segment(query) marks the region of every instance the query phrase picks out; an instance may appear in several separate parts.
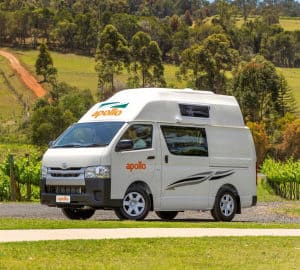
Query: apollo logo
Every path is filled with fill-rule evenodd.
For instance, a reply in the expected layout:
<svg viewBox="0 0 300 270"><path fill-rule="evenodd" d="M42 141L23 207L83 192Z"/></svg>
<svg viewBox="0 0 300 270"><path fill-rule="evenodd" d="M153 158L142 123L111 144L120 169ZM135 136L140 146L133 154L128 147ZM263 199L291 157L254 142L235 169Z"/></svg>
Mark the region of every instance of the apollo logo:
<svg viewBox="0 0 300 270"><path fill-rule="evenodd" d="M97 118L101 116L118 116L122 114L124 108L125 109L128 105L129 103L111 102L104 102L106 103L101 103L98 108L92 115L95 118Z"/></svg>
<svg viewBox="0 0 300 270"><path fill-rule="evenodd" d="M147 165L141 161L138 161L138 163L127 163L126 165L126 169L130 171L131 173L134 170L145 170L147 167Z"/></svg>

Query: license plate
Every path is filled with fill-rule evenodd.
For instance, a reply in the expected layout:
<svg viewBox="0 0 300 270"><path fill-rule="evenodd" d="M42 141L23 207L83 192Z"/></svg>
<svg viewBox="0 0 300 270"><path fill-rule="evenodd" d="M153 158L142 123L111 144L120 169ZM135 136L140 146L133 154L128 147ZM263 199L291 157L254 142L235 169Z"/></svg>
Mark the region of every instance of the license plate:
<svg viewBox="0 0 300 270"><path fill-rule="evenodd" d="M57 195L56 198L56 203L70 203L71 201L71 199L69 195Z"/></svg>

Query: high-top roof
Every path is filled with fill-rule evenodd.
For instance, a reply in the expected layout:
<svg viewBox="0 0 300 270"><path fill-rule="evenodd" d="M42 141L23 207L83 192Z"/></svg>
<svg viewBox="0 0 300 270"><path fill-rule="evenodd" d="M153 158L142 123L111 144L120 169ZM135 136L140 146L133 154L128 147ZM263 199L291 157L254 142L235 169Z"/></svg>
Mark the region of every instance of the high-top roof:
<svg viewBox="0 0 300 270"><path fill-rule="evenodd" d="M219 95L209 91L203 91L187 89L148 88L142 88L138 89L132 89L120 91L104 102L98 103L91 108L78 122L107 121L148 121L170 123L203 124L238 126L244 126L244 122L242 116L239 106L235 98L231 96ZM209 108L209 118L183 116L179 104L195 106L199 105Z"/></svg>

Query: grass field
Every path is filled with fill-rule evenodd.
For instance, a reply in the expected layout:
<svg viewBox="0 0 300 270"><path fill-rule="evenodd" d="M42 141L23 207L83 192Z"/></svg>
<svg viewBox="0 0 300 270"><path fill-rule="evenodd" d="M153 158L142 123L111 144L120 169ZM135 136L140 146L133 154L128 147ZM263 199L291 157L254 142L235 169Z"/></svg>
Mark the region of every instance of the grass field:
<svg viewBox="0 0 300 270"><path fill-rule="evenodd" d="M295 31L300 30L300 17L281 17L279 21L281 26L282 26L284 30L289 31Z"/></svg>
<svg viewBox="0 0 300 270"><path fill-rule="evenodd" d="M0 244L0 269L79 269L282 269L297 269L300 264L300 238L294 237L206 237L202 238L179 238L155 239L99 240L95 241L87 240L35 242L11 243Z"/></svg>
<svg viewBox="0 0 300 270"><path fill-rule="evenodd" d="M97 75L95 69L95 61L93 57L89 57L72 54L66 54L51 52L51 55L53 59L54 65L58 70L58 76L59 80L82 89L87 88L91 90L94 95L96 95L97 87ZM10 49L32 73L35 73L35 69L34 65L38 55L38 51L32 50L14 50ZM178 82L176 78L176 74L177 68L173 65L165 65L165 76L167 83L174 85L177 87L186 87L186 81ZM126 85L128 75L124 70L124 73L118 76L117 75L117 79L122 82L122 85Z"/></svg>
<svg viewBox="0 0 300 270"><path fill-rule="evenodd" d="M286 31L295 31L300 30L300 17L280 17L279 19L279 23L282 28ZM241 27L244 22L244 19L241 17L237 17L236 21L236 25L239 27ZM254 17L249 17L247 20L248 21L253 20L256 18Z"/></svg>
<svg viewBox="0 0 300 270"><path fill-rule="evenodd" d="M7 124L11 123L12 124L14 123L16 119L20 119L22 112L23 108L17 97L15 96L9 88L2 73L0 73L0 120L2 124ZM0 66L2 67L6 64L4 59L0 57Z"/></svg>
<svg viewBox="0 0 300 270"><path fill-rule="evenodd" d="M9 229L56 229L79 228L101 228L99 229L108 228L242 228L257 228L261 229L280 228L295 228L300 229L300 223L266 223L244 222L216 222L212 221L208 222L206 220L192 221L185 221L176 220L167 222L155 220L141 221L132 221L88 220L67 220L69 219L61 220L39 219L13 218L0 218L0 230Z"/></svg>
<svg viewBox="0 0 300 270"><path fill-rule="evenodd" d="M292 90L293 90L293 94L298 105L298 112L300 112L300 68L277 68L277 70L283 74Z"/></svg>

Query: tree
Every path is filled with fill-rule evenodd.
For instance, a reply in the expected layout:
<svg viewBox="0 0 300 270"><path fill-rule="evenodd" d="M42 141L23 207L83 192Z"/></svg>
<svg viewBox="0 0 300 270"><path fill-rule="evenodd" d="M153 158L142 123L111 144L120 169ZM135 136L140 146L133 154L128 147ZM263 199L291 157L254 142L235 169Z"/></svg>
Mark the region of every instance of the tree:
<svg viewBox="0 0 300 270"><path fill-rule="evenodd" d="M36 72L37 75L42 75L43 77L43 81L46 82L53 79L56 75L57 74L57 70L53 65L53 61L48 50L48 48L46 44L42 43L39 48L39 54L35 64Z"/></svg>
<svg viewBox="0 0 300 270"><path fill-rule="evenodd" d="M246 22L249 15L251 11L255 9L257 4L257 0L236 0L236 5L242 10L242 14L244 21L245 22Z"/></svg>
<svg viewBox="0 0 300 270"><path fill-rule="evenodd" d="M96 70L98 73L98 86L102 91L101 98L106 98L114 92L115 88L114 83L115 75L120 74L124 66L129 64L129 50L126 39L117 30L113 25L107 25L101 33L100 32L98 46L96 54ZM105 86L107 86L107 91L105 92L103 91Z"/></svg>
<svg viewBox="0 0 300 270"><path fill-rule="evenodd" d="M165 86L164 69L162 61L160 48L156 42L151 40L150 36L145 33L140 31L133 36L131 43L132 43L131 50L131 56L132 60L131 71L133 71L135 82L133 86L138 86L140 81L138 73L140 71L142 83L142 87L151 86Z"/></svg>
<svg viewBox="0 0 300 270"><path fill-rule="evenodd" d="M300 119L297 119L287 125L285 130L283 134L283 138L282 142L279 146L279 149L281 153L281 157L288 157L292 156L295 160L299 160L300 158Z"/></svg>
<svg viewBox="0 0 300 270"><path fill-rule="evenodd" d="M253 122L249 121L246 125L250 128L253 138L255 145L257 160L257 164L262 164L263 160L264 160L267 153L271 146L270 143L270 139L268 135L267 134L265 124L261 122Z"/></svg>
<svg viewBox="0 0 300 270"><path fill-rule="evenodd" d="M180 67L180 73L186 77L192 79L194 86L198 88L206 88L215 92L216 93L226 93L226 81L225 72L231 70L238 59L238 55L237 51L231 48L230 42L227 36L223 34L213 34L208 37L200 44L195 45L183 51L181 57L182 61Z"/></svg>
<svg viewBox="0 0 300 270"><path fill-rule="evenodd" d="M279 98L279 94L281 87L281 83L279 75L277 73L274 65L261 56L256 56L249 62L242 62L236 71L233 80L233 93L237 98L245 117L250 121L258 122L267 121L276 114L280 113L278 106Z"/></svg>
<svg viewBox="0 0 300 270"><path fill-rule="evenodd" d="M75 87L70 86L65 83L59 83L55 85L55 89L50 91L50 98L41 99L36 102L30 121L31 123L31 139L34 144L40 145L44 145L58 137L67 127L78 120L94 103L90 90L80 90Z"/></svg>

